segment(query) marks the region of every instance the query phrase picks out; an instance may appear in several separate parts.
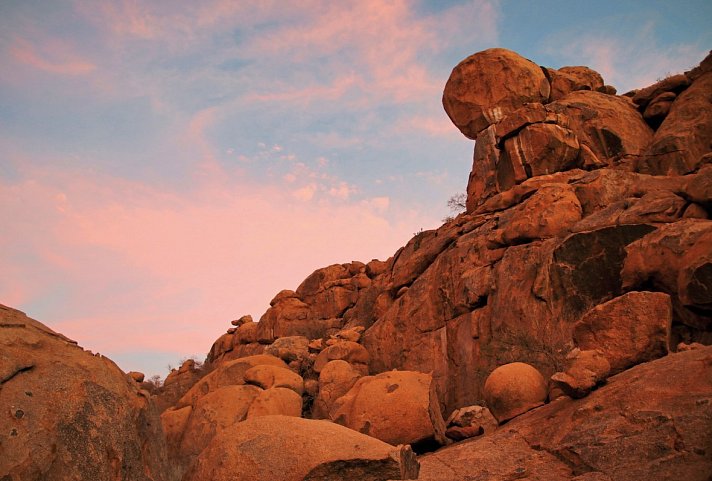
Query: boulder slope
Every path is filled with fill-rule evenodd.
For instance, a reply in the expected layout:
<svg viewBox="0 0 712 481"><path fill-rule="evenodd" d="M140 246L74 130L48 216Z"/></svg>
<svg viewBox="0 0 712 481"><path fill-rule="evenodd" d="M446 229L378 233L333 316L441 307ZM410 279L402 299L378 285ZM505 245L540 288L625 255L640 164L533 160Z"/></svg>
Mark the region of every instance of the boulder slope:
<svg viewBox="0 0 712 481"><path fill-rule="evenodd" d="M85 351L73 342L20 312L0 305L0 406L4 407L0 420L0 474L3 480L21 481L48 480L107 480L166 481L174 479L174 470L167 462L166 446L157 412L146 391L139 391L139 385L107 358Z"/></svg>

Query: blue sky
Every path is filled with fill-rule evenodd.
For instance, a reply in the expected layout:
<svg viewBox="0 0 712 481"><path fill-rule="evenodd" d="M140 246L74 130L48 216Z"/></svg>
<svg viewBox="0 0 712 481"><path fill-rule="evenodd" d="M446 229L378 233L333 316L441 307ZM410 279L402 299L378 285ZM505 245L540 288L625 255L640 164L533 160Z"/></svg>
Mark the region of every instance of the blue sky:
<svg viewBox="0 0 712 481"><path fill-rule="evenodd" d="M232 319L248 313L259 319L276 291L297 286L313 269L333 263L388 257L418 230L437 227L447 213L447 198L465 189L474 144L451 125L441 106L441 92L453 66L471 53L494 46L510 48L544 66L588 65L623 92L696 65L712 47L712 2L405 1L307 2L159 1L25 1L0 2L0 221L5 228L0 232L0 303L16 307L119 363L120 367L165 375L165 365L187 355L203 356Z"/></svg>

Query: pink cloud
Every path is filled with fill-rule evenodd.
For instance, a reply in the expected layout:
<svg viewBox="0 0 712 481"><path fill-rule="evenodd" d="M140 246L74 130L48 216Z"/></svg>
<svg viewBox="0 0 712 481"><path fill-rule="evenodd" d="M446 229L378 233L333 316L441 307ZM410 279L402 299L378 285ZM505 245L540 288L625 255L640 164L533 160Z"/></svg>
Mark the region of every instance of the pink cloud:
<svg viewBox="0 0 712 481"><path fill-rule="evenodd" d="M249 313L259 319L272 296L282 288L295 288L313 269L333 263L389 257L424 220L414 213L405 213L395 222L386 214L392 209L387 198L350 202L325 196L295 202L283 184L257 185L227 172L214 172L211 179L196 178L196 186L188 192L178 192L89 172L65 172L25 168L22 172L24 181L0 183L0 221L9 235L0 236L3 272L12 274L0 280L0 300L23 309L45 302L59 289L63 291L60 309L53 308L53 319L41 319L86 347L108 355L142 348L159 351L171 349L185 353L206 352L234 317Z"/></svg>
<svg viewBox="0 0 712 481"><path fill-rule="evenodd" d="M49 40L42 44L37 46L24 39L16 38L13 43L10 49L10 54L16 61L40 70L60 75L77 76L89 74L96 69L96 65L80 57L75 53L71 49L67 44L56 39Z"/></svg>

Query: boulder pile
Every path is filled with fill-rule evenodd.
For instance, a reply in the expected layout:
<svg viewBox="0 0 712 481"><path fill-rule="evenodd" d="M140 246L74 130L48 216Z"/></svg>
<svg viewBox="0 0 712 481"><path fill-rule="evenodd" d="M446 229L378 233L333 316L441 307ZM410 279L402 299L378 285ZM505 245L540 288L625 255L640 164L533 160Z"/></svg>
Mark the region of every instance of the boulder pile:
<svg viewBox="0 0 712 481"><path fill-rule="evenodd" d="M397 479L697 480L708 481L712 466L712 280L712 56L691 70L621 96L594 70L580 66L546 68L505 49L490 49L470 56L455 67L444 89L443 107L457 128L475 142L465 211L437 229L419 232L387 261L355 262L319 268L294 290L279 291L258 323L243 315L214 343L202 368L189 360L150 393L141 373L122 374L107 360L90 355L41 325L5 308L0 340L9 350L0 351L0 401L16 413L0 423L0 474L13 481L64 471L78 473L52 479L258 480ZM50 389L84 395L49 413L50 391L38 400L29 378L46 373L41 360L48 352L60 359ZM42 429L24 420L34 404L59 435L41 440ZM87 454L73 441L75 437L102 447Z"/></svg>

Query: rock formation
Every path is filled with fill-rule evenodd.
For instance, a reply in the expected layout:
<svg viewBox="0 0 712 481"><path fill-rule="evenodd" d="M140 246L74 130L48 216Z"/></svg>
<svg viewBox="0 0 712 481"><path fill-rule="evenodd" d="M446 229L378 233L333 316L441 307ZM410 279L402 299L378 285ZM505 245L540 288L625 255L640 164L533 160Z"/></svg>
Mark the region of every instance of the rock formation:
<svg viewBox="0 0 712 481"><path fill-rule="evenodd" d="M187 361L152 395L142 390L141 373L123 374L108 360L90 355L59 335L11 310L0 311L9 325L1 324L0 399L12 408L0 436L0 481L18 481L56 473L55 479L145 479L163 480L282 479L416 479L421 453L420 479L662 480L666 479L709 480L712 458L712 312L712 55L694 69L623 95L587 66L546 68L505 49L491 49L470 56L455 67L444 89L443 106L458 130L475 142L465 212L434 230L421 231L386 261L354 262L318 268L294 290L279 291L258 323L241 316L213 345L203 368ZM61 388L77 397L54 413L37 407L54 431L43 439L26 414L40 388L44 407ZM33 373L44 373L47 352L60 359L49 384L30 388ZM75 443L75 438L102 447L92 451ZM159 424L152 403L162 410Z"/></svg>
<svg viewBox="0 0 712 481"><path fill-rule="evenodd" d="M700 481L709 479L712 463L712 347L678 353L635 367L609 379L609 383L582 400L562 398L513 420L490 436L461 443L422 457L420 481L449 481L455 479L476 479L486 481L513 479L560 481L599 479L621 481L633 480L667 481L673 479Z"/></svg>
<svg viewBox="0 0 712 481"><path fill-rule="evenodd" d="M4 481L57 480L113 480L172 481L176 473L167 461L167 450L157 412L147 392L106 357L83 350L72 341L16 310L0 305L0 443L0 478Z"/></svg>

